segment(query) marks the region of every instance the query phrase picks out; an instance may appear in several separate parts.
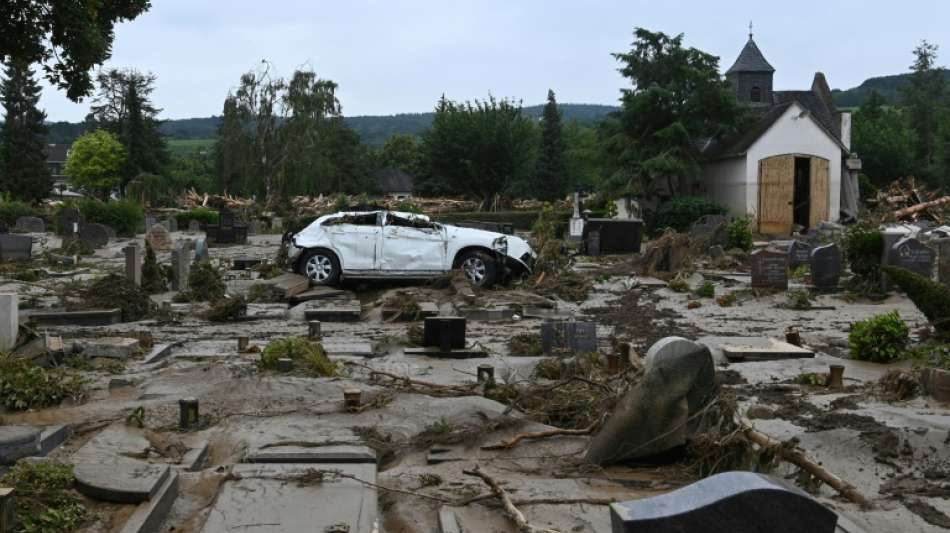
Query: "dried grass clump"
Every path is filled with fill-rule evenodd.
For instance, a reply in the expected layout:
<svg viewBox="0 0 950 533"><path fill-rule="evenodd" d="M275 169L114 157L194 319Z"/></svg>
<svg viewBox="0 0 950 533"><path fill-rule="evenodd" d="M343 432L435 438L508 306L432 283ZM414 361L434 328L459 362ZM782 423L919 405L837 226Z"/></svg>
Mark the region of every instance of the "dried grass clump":
<svg viewBox="0 0 950 533"><path fill-rule="evenodd" d="M205 318L213 322L233 322L243 320L247 315L247 302L244 297L239 295L234 297L220 299L212 303L211 308L205 313Z"/></svg>
<svg viewBox="0 0 950 533"><path fill-rule="evenodd" d="M398 291L386 299L383 303L383 309L393 314L393 320L412 321L418 321L421 317L421 307L414 295L406 291Z"/></svg>
<svg viewBox="0 0 950 533"><path fill-rule="evenodd" d="M322 345L301 337L292 337L284 339L276 340L268 344L261 355L260 368L268 370L276 370L278 366L278 359L287 358L294 360L297 368L302 368L310 375L325 377L337 375L339 370L338 366L329 359Z"/></svg>
<svg viewBox="0 0 950 533"><path fill-rule="evenodd" d="M123 321L128 322L138 321L148 316L152 308L151 301L147 292L127 278L115 274L111 274L95 281L83 291L81 301L76 307L86 309L106 309L117 308L121 309Z"/></svg>
<svg viewBox="0 0 950 533"><path fill-rule="evenodd" d="M178 293L173 300L180 302L194 302L205 301L214 302L225 297L226 287L221 271L208 261L204 261L192 266L188 278L188 290Z"/></svg>
<svg viewBox="0 0 950 533"><path fill-rule="evenodd" d="M540 335L534 333L522 333L514 336L508 341L509 355L516 356L538 357L543 354Z"/></svg>

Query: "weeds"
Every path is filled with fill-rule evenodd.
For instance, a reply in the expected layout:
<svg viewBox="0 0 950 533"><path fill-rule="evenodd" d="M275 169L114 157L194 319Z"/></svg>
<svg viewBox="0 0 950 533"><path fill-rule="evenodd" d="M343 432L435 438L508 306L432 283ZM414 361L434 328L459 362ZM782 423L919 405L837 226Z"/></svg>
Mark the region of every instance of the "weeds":
<svg viewBox="0 0 950 533"><path fill-rule="evenodd" d="M85 395L85 380L79 376L60 369L45 369L26 359L0 353L0 404L11 410L24 410L58 405L65 399L81 400Z"/></svg>
<svg viewBox="0 0 950 533"><path fill-rule="evenodd" d="M510 338L508 342L509 354L513 356L518 356L537 357L543 354L540 336L534 333L521 333Z"/></svg>
<svg viewBox="0 0 950 533"><path fill-rule="evenodd" d="M886 363L900 358L903 354L909 340L909 328L896 311L892 311L853 324L849 337L849 343L852 357L856 359Z"/></svg>
<svg viewBox="0 0 950 533"><path fill-rule="evenodd" d="M339 371L338 366L329 359L322 345L301 337L291 337L270 342L261 354L260 368L270 370L276 370L278 366L278 359L289 358L295 361L296 367L303 368L305 372L311 375L325 377L337 375Z"/></svg>
<svg viewBox="0 0 950 533"><path fill-rule="evenodd" d="M786 293L787 302L786 306L791 309L802 310L806 310L812 308L811 299L811 294L805 290L791 290Z"/></svg>
<svg viewBox="0 0 950 533"><path fill-rule="evenodd" d="M43 461L20 461L0 479L0 486L15 487L16 491L15 521L19 523L19 531L30 533L59 533L76 531L93 516L73 489L74 477L71 465L45 460Z"/></svg>
<svg viewBox="0 0 950 533"><path fill-rule="evenodd" d="M706 280L695 292L696 295L701 298L713 298L715 295L715 288L714 284Z"/></svg>

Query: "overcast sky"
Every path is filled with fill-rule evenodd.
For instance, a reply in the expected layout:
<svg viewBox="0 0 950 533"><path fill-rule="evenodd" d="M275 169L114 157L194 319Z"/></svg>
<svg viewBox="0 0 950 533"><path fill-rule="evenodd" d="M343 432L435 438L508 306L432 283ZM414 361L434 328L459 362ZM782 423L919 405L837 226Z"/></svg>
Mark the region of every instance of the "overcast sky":
<svg viewBox="0 0 950 533"><path fill-rule="evenodd" d="M776 89L807 89L816 70L825 72L832 88L851 88L871 76L905 72L912 61L911 51L922 38L941 45L941 65L950 64L950 1L942 0L803 0L781 3L739 0L480 0L476 1L262 0L152 0L153 8L132 22L118 25L110 67L134 67L158 75L154 103L163 109L162 118L184 118L220 114L224 98L235 86L241 74L268 58L284 77L303 65L338 83L344 115L388 114L430 111L442 92L455 101L494 95L517 98L529 105L543 102L548 88L554 88L560 102L615 104L624 82L610 53L629 49L634 26L686 35L686 44L719 56L722 70L729 67L746 41L750 19L758 45L776 70ZM45 86L42 103L51 120L81 121L90 102L72 103L54 89Z"/></svg>

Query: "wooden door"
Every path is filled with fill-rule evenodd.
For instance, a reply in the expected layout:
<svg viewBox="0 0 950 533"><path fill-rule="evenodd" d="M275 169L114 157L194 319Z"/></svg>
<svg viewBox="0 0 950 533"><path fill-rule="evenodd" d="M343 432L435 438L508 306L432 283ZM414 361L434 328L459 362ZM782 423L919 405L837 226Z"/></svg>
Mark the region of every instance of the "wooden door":
<svg viewBox="0 0 950 533"><path fill-rule="evenodd" d="M809 227L816 228L821 221L827 221L829 217L829 161L822 158L812 157L810 160L810 204Z"/></svg>
<svg viewBox="0 0 950 533"><path fill-rule="evenodd" d="M759 233L777 235L787 235L791 233L793 217L794 180L795 158L791 155L777 156L761 160L759 164L759 194L758 227Z"/></svg>

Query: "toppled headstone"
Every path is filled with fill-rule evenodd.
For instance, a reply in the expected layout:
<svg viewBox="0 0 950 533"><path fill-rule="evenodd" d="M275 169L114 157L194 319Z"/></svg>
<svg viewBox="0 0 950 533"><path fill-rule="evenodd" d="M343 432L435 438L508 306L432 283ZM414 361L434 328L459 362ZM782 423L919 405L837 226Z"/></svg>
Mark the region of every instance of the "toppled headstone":
<svg viewBox="0 0 950 533"><path fill-rule="evenodd" d="M159 224L154 224L149 230L146 236L146 238L153 249L157 251L166 251L172 248L172 244L171 235L163 225Z"/></svg>
<svg viewBox="0 0 950 533"><path fill-rule="evenodd" d="M108 245L110 238L110 234L108 229L105 225L96 223L85 223L80 227L79 240L93 249L99 249Z"/></svg>
<svg viewBox="0 0 950 533"><path fill-rule="evenodd" d="M788 268L793 271L802 265L809 265L811 261L812 246L806 242L798 240L793 240L789 245L787 253L788 253Z"/></svg>
<svg viewBox="0 0 950 533"><path fill-rule="evenodd" d="M594 353L598 351L597 342L596 325L591 322L584 322L557 320L550 320L541 323L541 343L542 351L545 355L564 354L581 354Z"/></svg>
<svg viewBox="0 0 950 533"><path fill-rule="evenodd" d="M708 348L683 338L664 338L653 345L648 352L644 377L625 394L604 426L593 438L586 454L586 459L591 463L603 465L653 456L684 444L696 430L701 421L693 416L714 399L717 391L714 362Z"/></svg>
<svg viewBox="0 0 950 533"><path fill-rule="evenodd" d="M836 531L837 515L797 488L773 477L751 472L726 472L709 477L674 491L654 497L610 504L612 531L620 533L671 533L675 532L708 533L728 532L733 533L767 532L772 533L832 533Z"/></svg>
<svg viewBox="0 0 950 533"><path fill-rule="evenodd" d="M708 345L715 344L715 349L720 349L727 360L734 361L759 361L806 358L811 358L815 356L814 351L779 340L766 337L711 337L701 342Z"/></svg>
<svg viewBox="0 0 950 533"><path fill-rule="evenodd" d="M15 227L16 231L28 233L44 233L46 230L45 223L42 218L30 216L24 216L18 218L15 223Z"/></svg>
<svg viewBox="0 0 950 533"><path fill-rule="evenodd" d="M788 254L784 252L766 249L755 250L751 255L751 286L757 288L771 288L783 290L787 290L788 286Z"/></svg>
<svg viewBox="0 0 950 533"><path fill-rule="evenodd" d="M81 347L84 355L88 357L97 357L121 359L127 359L139 353L140 349L140 344L138 338L112 337L100 337L98 338L82 339L78 341L79 346Z"/></svg>
<svg viewBox="0 0 950 533"><path fill-rule="evenodd" d="M32 257L32 250L33 238L28 235L4 234L0 234L0 261L29 261Z"/></svg>
<svg viewBox="0 0 950 533"><path fill-rule="evenodd" d="M840 249L837 244L832 243L827 245L816 247L811 254L811 267L810 267L812 282L815 287L820 290L832 290L837 289L842 269L842 254Z"/></svg>
<svg viewBox="0 0 950 533"><path fill-rule="evenodd" d="M34 312L29 315L29 321L38 326L59 326L63 325L96 326L116 324L122 322L122 314L121 309L117 308L111 309L75 311L56 311Z"/></svg>

